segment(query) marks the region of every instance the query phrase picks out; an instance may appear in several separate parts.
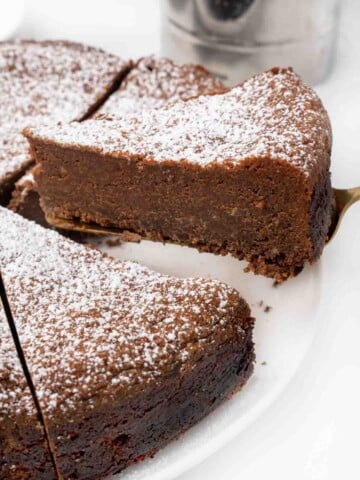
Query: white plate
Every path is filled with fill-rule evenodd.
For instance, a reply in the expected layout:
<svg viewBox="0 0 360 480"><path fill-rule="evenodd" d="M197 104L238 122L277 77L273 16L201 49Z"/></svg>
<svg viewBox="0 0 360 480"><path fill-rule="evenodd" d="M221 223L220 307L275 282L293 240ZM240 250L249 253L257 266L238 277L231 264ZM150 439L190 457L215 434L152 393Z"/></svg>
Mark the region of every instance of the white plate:
<svg viewBox="0 0 360 480"><path fill-rule="evenodd" d="M118 258L138 261L157 271L182 277L195 276L209 277L219 279L238 289L251 306L253 314L256 318L255 336L257 361L254 374L244 389L176 441L173 442L154 457L128 469L116 478L124 480L170 480L200 462L223 446L257 419L278 397L292 378L309 350L322 319L316 317L321 296L322 272L320 261L316 266L306 268L300 276L277 287L273 286L273 280L243 272L244 263L230 257L222 257L209 254L199 253L194 249L172 245L164 245L143 240L140 244L126 243L118 247L104 247L103 250ZM270 312L265 312L266 305L271 307Z"/></svg>
<svg viewBox="0 0 360 480"><path fill-rule="evenodd" d="M20 25L23 19L24 15L24 0L2 0L0 3L0 41L6 40L12 37Z"/></svg>

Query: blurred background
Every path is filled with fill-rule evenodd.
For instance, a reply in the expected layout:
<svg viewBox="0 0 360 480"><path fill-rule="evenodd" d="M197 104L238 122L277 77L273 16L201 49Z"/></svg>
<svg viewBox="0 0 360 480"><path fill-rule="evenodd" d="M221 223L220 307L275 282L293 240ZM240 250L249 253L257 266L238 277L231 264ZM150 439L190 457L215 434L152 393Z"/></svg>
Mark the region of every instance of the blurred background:
<svg viewBox="0 0 360 480"><path fill-rule="evenodd" d="M107 50L125 57L134 57L146 54L159 52L160 46L160 0L64 0L58 1L50 0L0 0L0 38L3 39L1 28L6 16L10 16L10 11L14 17L19 16L19 26L12 32L11 36L39 39L68 39L102 47Z"/></svg>
<svg viewBox="0 0 360 480"><path fill-rule="evenodd" d="M292 65L308 82L315 84L325 79L331 69L336 48L340 15L345 3L357 3L338 0L116 0L89 1L79 0L47 1L43 0L3 0L0 7L0 37L19 35L38 39L49 38L66 38L100 46L115 53L128 57L160 52L173 58L180 63L195 62L204 64L231 85L255 73L275 65Z"/></svg>

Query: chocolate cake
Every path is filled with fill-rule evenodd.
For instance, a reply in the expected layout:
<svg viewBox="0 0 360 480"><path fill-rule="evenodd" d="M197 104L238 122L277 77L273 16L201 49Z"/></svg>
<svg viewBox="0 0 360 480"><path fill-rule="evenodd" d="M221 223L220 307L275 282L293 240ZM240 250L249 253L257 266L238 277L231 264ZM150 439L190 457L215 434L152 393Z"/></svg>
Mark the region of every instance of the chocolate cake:
<svg viewBox="0 0 360 480"><path fill-rule="evenodd" d="M249 263L249 269L281 281L298 273L306 261L314 262L321 255L330 222L331 198L330 173L331 128L328 116L319 98L291 69L275 68L254 77L225 93L202 96L150 111L143 110L118 120L88 120L82 123L28 129L26 133L37 165L35 175L43 208L49 218L56 217L133 231L147 238L195 246L200 250L232 255Z"/></svg>
<svg viewBox="0 0 360 480"><path fill-rule="evenodd" d="M0 42L0 203L3 204L8 201L9 195L14 183L24 172L31 162L28 150L28 144L20 132L24 127L49 121L53 122L62 121L81 120L93 112L98 106L117 86L124 75L130 68L130 63L97 49L66 41L47 41L43 42L27 41Z"/></svg>
<svg viewBox="0 0 360 480"><path fill-rule="evenodd" d="M117 261L97 251L77 244L48 229L44 229L4 208L0 208L0 266L22 347L35 389L59 475L66 479L98 479L121 470L130 464L154 452L200 419L233 392L243 385L251 373L254 359L252 336L253 323L248 306L237 291L217 281L206 279L178 279L159 274L134 263Z"/></svg>
<svg viewBox="0 0 360 480"><path fill-rule="evenodd" d="M102 105L94 114L93 118L115 118L144 109L158 108L170 101L175 101L181 99L186 99L203 94L224 90L223 83L200 65L178 65L169 59L161 57L150 56L139 59L123 79L118 88ZM32 171L28 170L15 184L9 206L15 212L44 226L49 226L40 205L38 193Z"/></svg>
<svg viewBox="0 0 360 480"><path fill-rule="evenodd" d="M116 92L111 95L95 114L94 118L102 118L106 117L119 118L144 109L158 108L171 101L184 100L204 94L226 90L222 82L202 66L190 64L178 65L168 58L150 56L139 59L134 67L123 81Z"/></svg>
<svg viewBox="0 0 360 480"><path fill-rule="evenodd" d="M56 478L47 441L45 437L44 430L39 420L33 399L25 378L2 306L0 299L0 480L51 480Z"/></svg>
<svg viewBox="0 0 360 480"><path fill-rule="evenodd" d="M33 221L46 228L53 228L46 220L45 215L40 205L40 200L33 174L33 170L31 169L16 182L13 190L11 199L8 205L9 209L29 220ZM134 242L139 243L142 237L131 232L123 232L117 235L111 235L107 236L84 233L64 229L56 228L59 233L77 242L98 248L102 246L118 246L123 242Z"/></svg>
<svg viewBox="0 0 360 480"><path fill-rule="evenodd" d="M11 199L8 205L8 208L24 217L37 223L45 227L49 226L46 220L45 215L40 205L40 200L33 174L32 169L31 169L25 174L15 183Z"/></svg>

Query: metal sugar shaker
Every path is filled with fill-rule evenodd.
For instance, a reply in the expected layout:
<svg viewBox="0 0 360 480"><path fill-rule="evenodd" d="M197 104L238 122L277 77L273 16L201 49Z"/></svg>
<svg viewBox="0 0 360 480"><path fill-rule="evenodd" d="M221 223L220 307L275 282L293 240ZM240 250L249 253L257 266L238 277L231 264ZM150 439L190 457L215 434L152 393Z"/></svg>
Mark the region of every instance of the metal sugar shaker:
<svg viewBox="0 0 360 480"><path fill-rule="evenodd" d="M292 66L308 83L315 84L325 79L331 68L336 40L341 0L162 0L162 54L171 58L180 63L201 63L230 85L236 84L254 74L274 66Z"/></svg>

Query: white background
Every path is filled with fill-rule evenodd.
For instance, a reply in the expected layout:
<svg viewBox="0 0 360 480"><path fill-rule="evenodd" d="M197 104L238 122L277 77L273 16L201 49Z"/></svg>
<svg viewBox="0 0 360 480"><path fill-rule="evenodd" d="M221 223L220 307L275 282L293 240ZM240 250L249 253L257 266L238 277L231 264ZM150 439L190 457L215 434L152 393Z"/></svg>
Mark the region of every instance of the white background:
<svg viewBox="0 0 360 480"><path fill-rule="evenodd" d="M323 288L331 290L327 309L323 309L326 320L315 338L311 353L305 359L298 372L272 406L235 439L205 461L181 476L180 480L226 480L231 479L262 480L266 478L301 480L317 480L360 479L360 217L360 203L349 211L335 240L326 248L322 259L328 278ZM17 34L23 36L37 38L67 38L101 46L124 57L134 57L159 51L159 0L105 0L99 1L77 0L27 0L24 20ZM333 167L333 184L338 187L360 186L360 1L344 1L336 66L331 77L317 89L330 113L334 131ZM1 0L0 11L6 7L11 1Z"/></svg>

